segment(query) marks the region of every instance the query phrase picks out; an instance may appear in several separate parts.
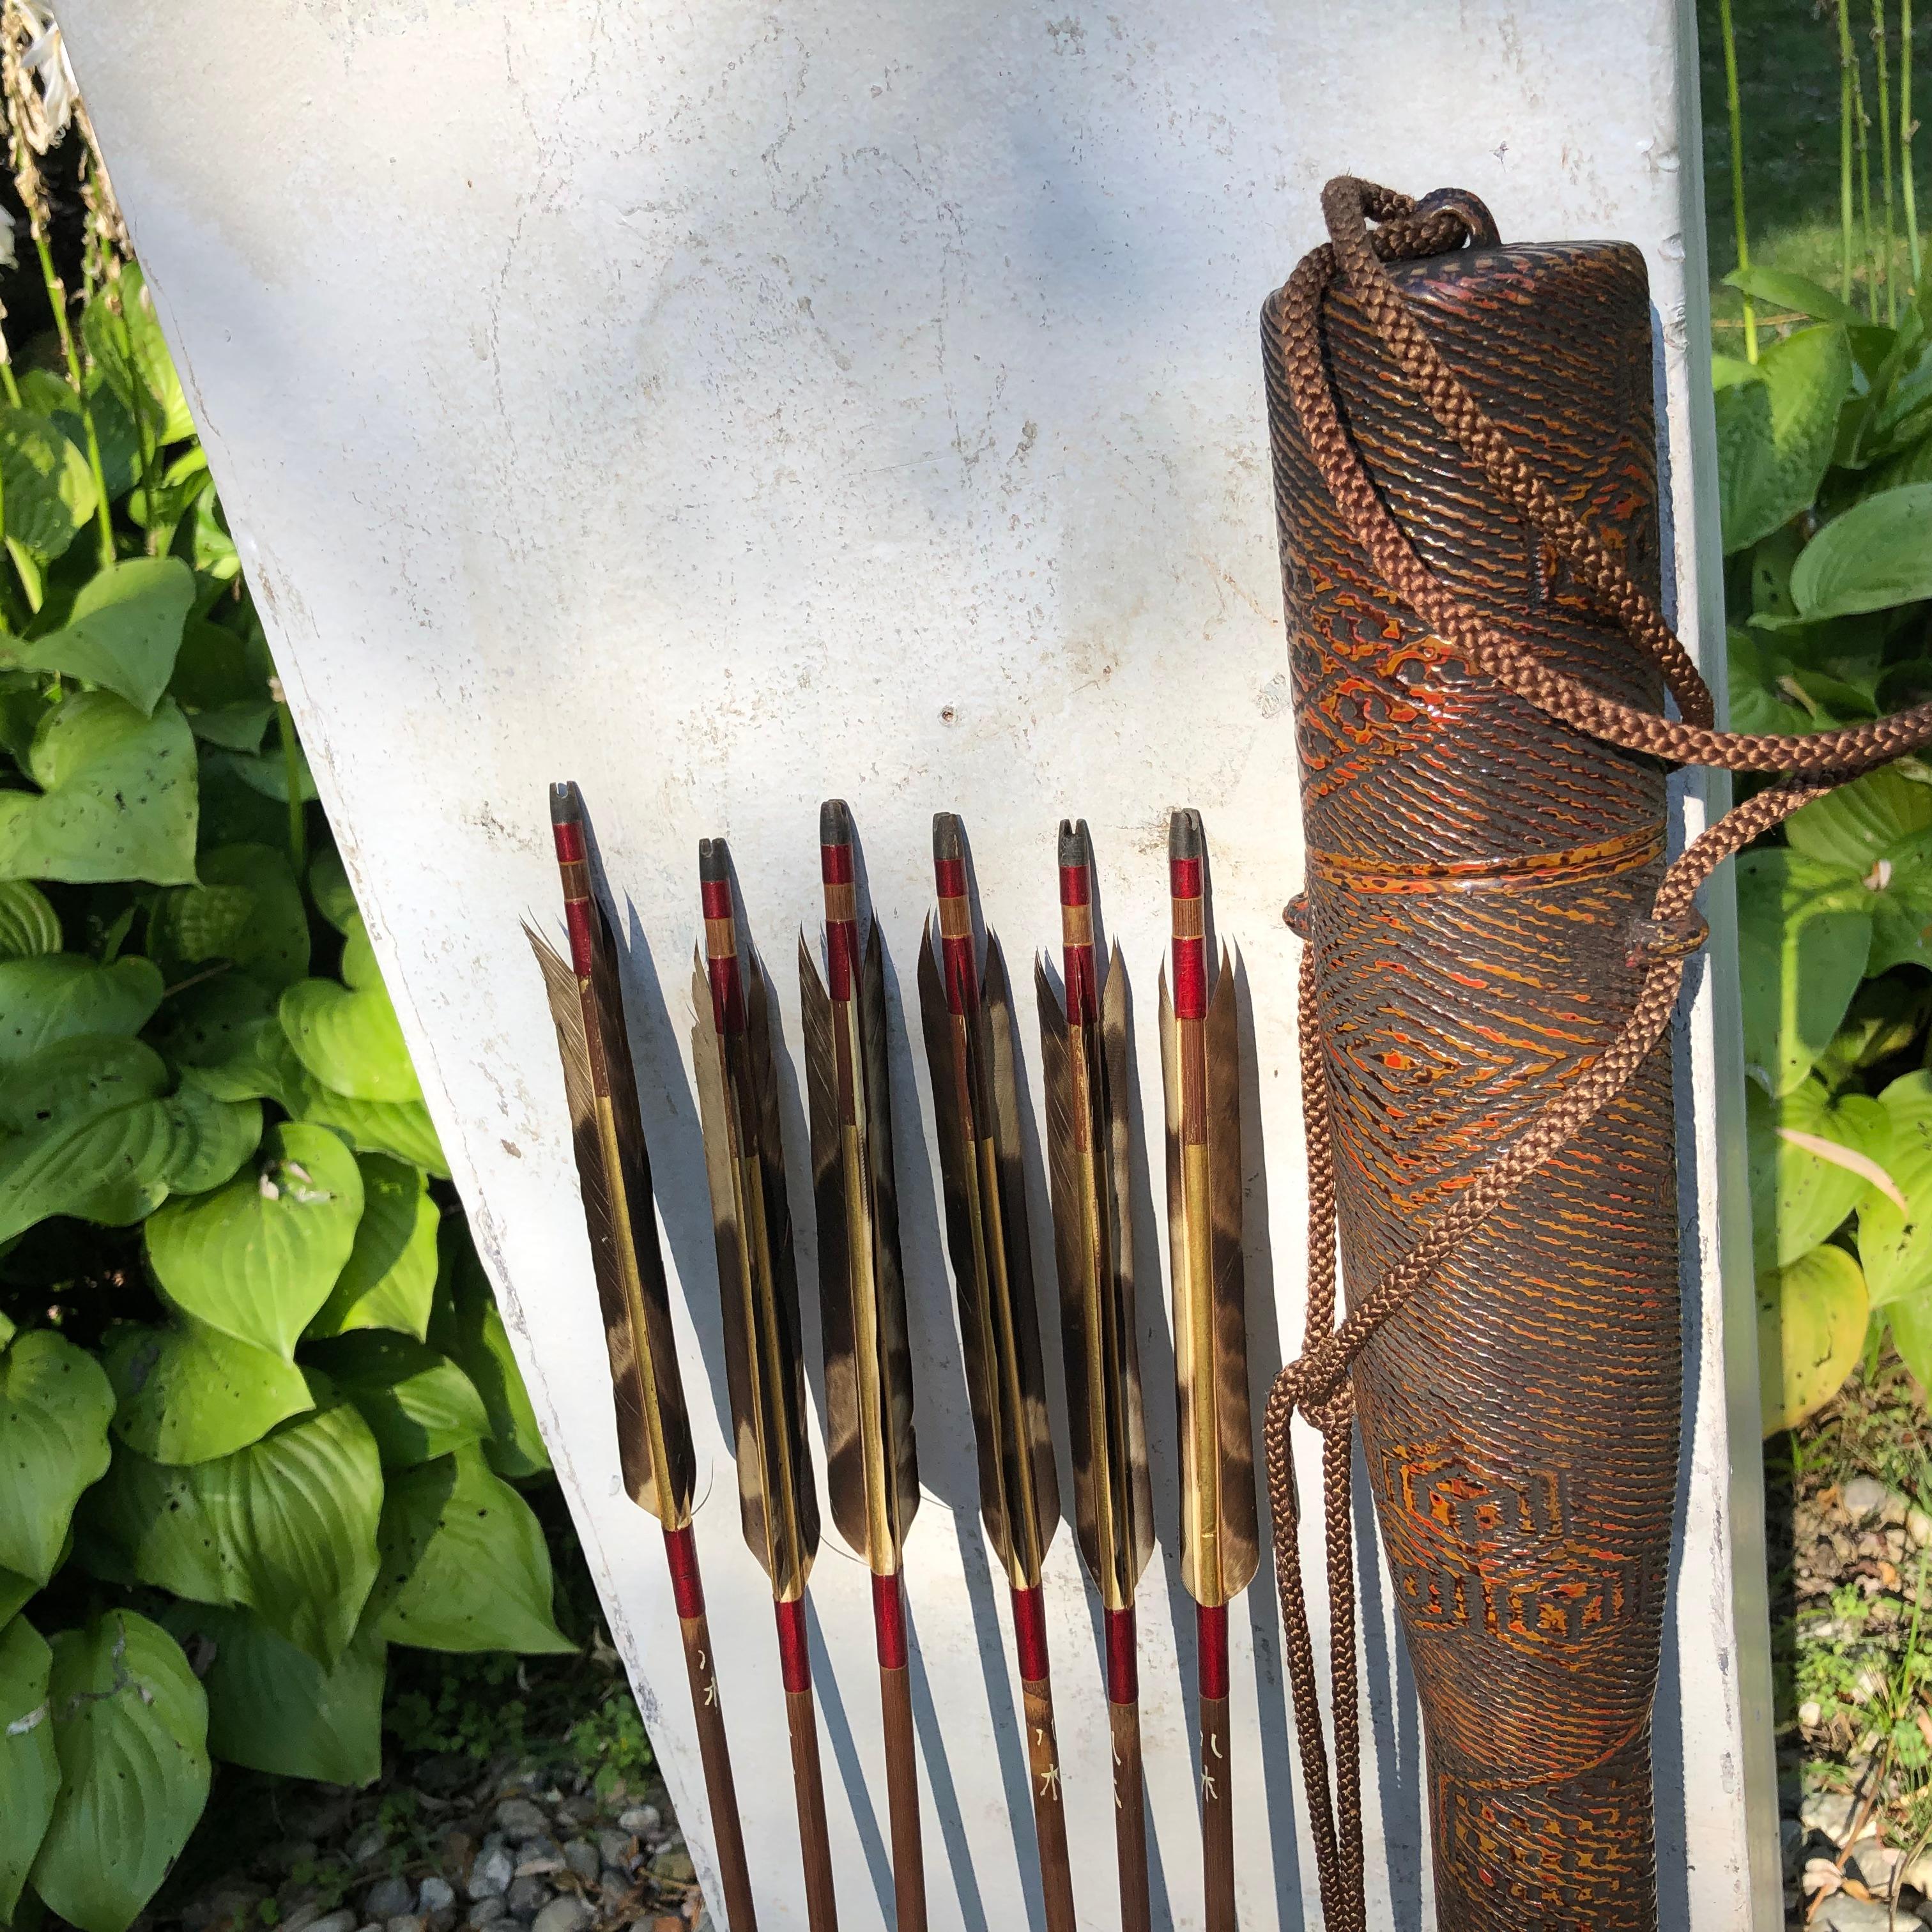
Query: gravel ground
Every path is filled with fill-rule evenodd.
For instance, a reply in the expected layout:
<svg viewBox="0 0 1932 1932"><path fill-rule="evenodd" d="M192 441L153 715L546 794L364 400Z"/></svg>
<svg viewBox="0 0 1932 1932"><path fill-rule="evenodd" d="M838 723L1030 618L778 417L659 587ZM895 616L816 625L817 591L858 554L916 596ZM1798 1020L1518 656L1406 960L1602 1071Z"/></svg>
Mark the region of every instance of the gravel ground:
<svg viewBox="0 0 1932 1932"><path fill-rule="evenodd" d="M459 1927L503 1932L710 1932L690 1859L662 1794L652 1803L627 1795L601 1801L589 1786L571 1790L550 1780L555 1774L496 1763L479 1778L474 1760L454 1756L418 1760L365 1793L286 1782L276 1787L276 1816L289 1835L262 1844L242 1865L209 1879L178 1902L137 1920L135 1932L455 1932Z"/></svg>
<svg viewBox="0 0 1932 1932"><path fill-rule="evenodd" d="M1857 1377L1835 1402L1803 1430L1767 1444L1768 1522L1772 1550L1774 1661L1787 1925L1837 1932L1907 1932L1932 1920L1932 1457L1924 1398L1894 1358Z"/></svg>

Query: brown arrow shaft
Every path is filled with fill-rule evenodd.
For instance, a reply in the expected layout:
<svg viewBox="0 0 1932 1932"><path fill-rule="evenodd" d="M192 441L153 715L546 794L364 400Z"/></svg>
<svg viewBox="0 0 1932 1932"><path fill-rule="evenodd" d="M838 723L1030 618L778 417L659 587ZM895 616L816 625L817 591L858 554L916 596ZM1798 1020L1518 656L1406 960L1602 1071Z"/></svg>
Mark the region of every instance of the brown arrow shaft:
<svg viewBox="0 0 1932 1932"><path fill-rule="evenodd" d="M898 1932L925 1932L927 1916L916 1754L910 1693L908 1651L900 1577L896 1574L872 1577L875 1631L880 1676Z"/></svg>
<svg viewBox="0 0 1932 1932"><path fill-rule="evenodd" d="M1102 1612L1107 1665L1107 1691L1113 1762L1118 1864L1120 1888L1121 1932L1148 1932L1150 1924L1142 1734L1138 1697L1137 1642L1135 1612L1130 1607Z"/></svg>
<svg viewBox="0 0 1932 1932"><path fill-rule="evenodd" d="M836 1932L837 1915L826 1811L802 1597L775 1604L799 1824L808 1920L811 1932Z"/></svg>
<svg viewBox="0 0 1932 1932"><path fill-rule="evenodd" d="M1021 1675L1028 1760L1047 1932L1076 1932L1076 1922L1041 1588L1037 1585L1011 1590L1016 1648Z"/></svg>
<svg viewBox="0 0 1932 1932"><path fill-rule="evenodd" d="M1202 1801L1204 1920L1208 1932L1237 1932L1229 1730L1227 1606L1197 1605L1197 1616L1202 1774Z"/></svg>
<svg viewBox="0 0 1932 1932"><path fill-rule="evenodd" d="M714 1668L693 1532L686 1526L664 1531L664 1540L685 1654L729 1932L755 1932L756 1916L729 1748Z"/></svg>

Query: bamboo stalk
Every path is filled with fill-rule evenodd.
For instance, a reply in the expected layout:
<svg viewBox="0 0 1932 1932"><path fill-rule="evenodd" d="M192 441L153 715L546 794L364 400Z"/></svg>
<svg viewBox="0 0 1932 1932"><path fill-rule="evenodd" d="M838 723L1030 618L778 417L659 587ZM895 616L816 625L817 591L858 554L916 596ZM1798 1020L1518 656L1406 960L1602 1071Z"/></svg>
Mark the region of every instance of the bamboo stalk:
<svg viewBox="0 0 1932 1932"><path fill-rule="evenodd" d="M1742 125L1734 24L1731 0L1719 0L1720 27L1725 64L1730 139L1730 166L1736 252L1739 271L1749 271L1750 262L1742 148ZM1742 297L1746 358L1754 364L1758 358L1756 316L1751 296L1745 291Z"/></svg>
<svg viewBox="0 0 1932 1932"><path fill-rule="evenodd" d="M1840 299L1850 303L1853 288L1854 153L1852 62L1853 54L1849 26L1848 0L1838 0L1837 12L1840 73Z"/></svg>
<svg viewBox="0 0 1932 1932"><path fill-rule="evenodd" d="M1901 0L1900 77L1899 146L1903 205L1913 298L1917 299L1922 269L1921 248L1916 213L1912 149L1916 128L1912 110L1912 0Z"/></svg>
<svg viewBox="0 0 1932 1932"><path fill-rule="evenodd" d="M1872 0L1873 22L1872 34L1875 51L1884 223L1883 272L1886 323L1888 327L1897 326L1896 292L1893 269L1895 248L1894 162L1892 145L1886 26L1883 0Z"/></svg>

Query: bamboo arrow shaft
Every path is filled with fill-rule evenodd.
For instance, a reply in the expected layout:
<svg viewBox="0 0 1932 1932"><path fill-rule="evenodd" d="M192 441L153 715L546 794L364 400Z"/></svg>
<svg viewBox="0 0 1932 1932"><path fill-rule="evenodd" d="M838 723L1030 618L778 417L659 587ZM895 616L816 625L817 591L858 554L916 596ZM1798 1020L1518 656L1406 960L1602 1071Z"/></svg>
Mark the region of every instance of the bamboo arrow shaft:
<svg viewBox="0 0 1932 1932"><path fill-rule="evenodd" d="M1122 1932L1149 1932L1151 1920L1146 1836L1142 1734L1138 1696L1137 1632L1135 1611L1130 1607L1103 1612L1109 1723L1114 1766L1117 1860L1120 1877Z"/></svg>
<svg viewBox="0 0 1932 1932"><path fill-rule="evenodd" d="M783 1162L771 1067L766 982L754 958L748 982L740 964L728 855L722 841L706 840L700 846L700 896L705 926L702 968L694 988L700 1014L696 1045L724 1306L728 1376L738 1446L738 1472L744 1532L770 1580L790 1737L808 1919L813 1932L836 1932L836 1907L803 1598L818 1535L816 1496L803 1451L802 1371Z"/></svg>
<svg viewBox="0 0 1932 1932"><path fill-rule="evenodd" d="M650 1178L609 925L592 892L581 802L573 784L553 787L550 813L572 956L568 967L532 934L557 1033L616 1404L620 1460L628 1491L639 1505L658 1516L685 1654L729 1932L755 1932L756 1917L729 1748L712 1661L695 1540L690 1525L694 1460L680 1375L670 1329L668 1294L652 1210Z"/></svg>
<svg viewBox="0 0 1932 1932"><path fill-rule="evenodd" d="M820 1298L825 1346L829 1480L835 1521L871 1568L898 1932L925 1932L926 1909L922 1829L901 1564L902 1539L919 1499L912 1432L913 1395L897 1239L884 1028L883 950L876 928L861 948L854 832L847 806L835 799L820 806L820 851L825 921L825 980L801 934L800 975L820 1237Z"/></svg>

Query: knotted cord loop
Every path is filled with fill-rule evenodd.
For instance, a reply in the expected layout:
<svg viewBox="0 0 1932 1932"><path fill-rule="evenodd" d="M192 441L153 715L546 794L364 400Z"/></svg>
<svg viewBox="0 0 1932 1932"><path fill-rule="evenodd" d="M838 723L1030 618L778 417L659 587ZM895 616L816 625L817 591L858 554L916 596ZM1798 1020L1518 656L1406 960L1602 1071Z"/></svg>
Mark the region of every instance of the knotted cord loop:
<svg viewBox="0 0 1932 1932"><path fill-rule="evenodd" d="M1300 1064L1309 1165L1309 1286L1302 1353L1276 1376L1266 1408L1264 1436L1286 1648L1325 1919L1333 1932L1366 1932L1350 1482L1353 1413L1350 1368L1364 1346L1431 1280L1468 1237L1624 1089L1670 1025L1689 958L1708 935L1694 898L1718 866L1837 783L1932 742L1932 704L1840 730L1798 735L1720 733L1710 691L1663 614L1593 531L1558 502L1450 369L1382 265L1497 242L1490 211L1473 194L1444 190L1420 202L1346 176L1330 182L1322 198L1330 241L1302 260L1269 312L1310 453L1343 520L1390 592L1472 664L1565 726L1624 748L1683 763L1785 776L1702 832L1665 871L1646 920L1630 931L1631 963L1646 970L1622 1030L1562 1090L1523 1135L1478 1172L1416 1244L1336 1325L1335 1160L1316 999L1315 950L1304 894L1290 903L1284 917L1304 941L1299 990ZM1471 610L1430 572L1383 502L1343 425L1322 350L1322 297L1339 276L1369 316L1406 382L1495 490L1556 547L1599 612L1654 660L1682 715L1675 720L1605 698L1550 664L1530 645ZM1331 1782L1299 1555L1300 1507L1292 1455L1291 1421L1298 1409L1322 1435L1334 1747Z"/></svg>

